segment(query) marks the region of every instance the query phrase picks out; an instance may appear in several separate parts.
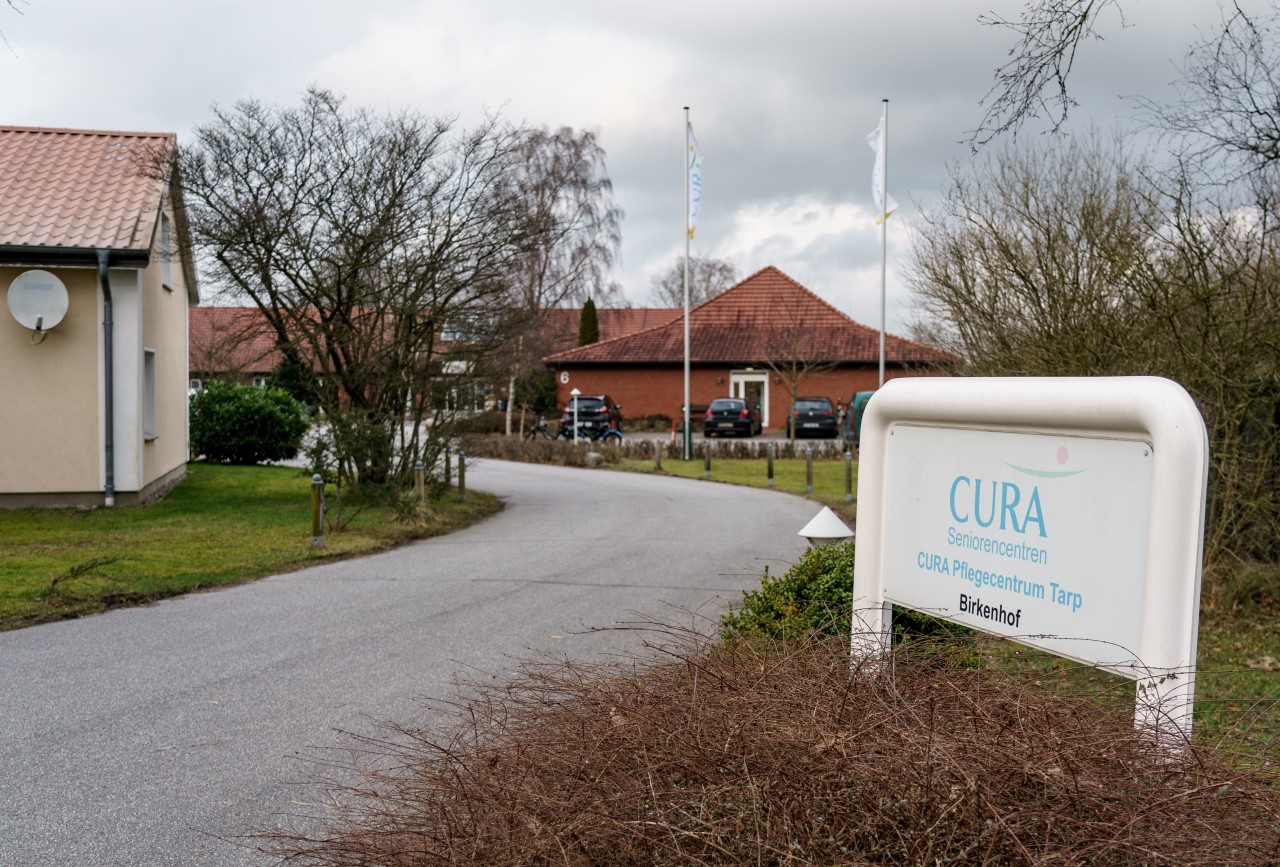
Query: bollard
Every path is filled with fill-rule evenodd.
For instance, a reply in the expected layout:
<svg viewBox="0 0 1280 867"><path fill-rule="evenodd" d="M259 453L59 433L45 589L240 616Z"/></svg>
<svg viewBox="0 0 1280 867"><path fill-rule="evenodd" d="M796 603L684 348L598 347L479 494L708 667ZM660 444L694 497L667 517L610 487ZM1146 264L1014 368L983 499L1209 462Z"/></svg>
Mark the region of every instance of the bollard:
<svg viewBox="0 0 1280 867"><path fill-rule="evenodd" d="M662 457L663 445L661 441L654 439L655 457L655 470L660 472L662 469Z"/></svg>
<svg viewBox="0 0 1280 867"><path fill-rule="evenodd" d="M709 441L704 443L704 479L711 479L711 445Z"/></svg>
<svg viewBox="0 0 1280 867"><path fill-rule="evenodd" d="M465 452L459 449L458 456L458 484L459 500L465 501L466 492L465 471Z"/></svg>
<svg viewBox="0 0 1280 867"><path fill-rule="evenodd" d="M811 493L813 490L813 446L806 447L806 493Z"/></svg>
<svg viewBox="0 0 1280 867"><path fill-rule="evenodd" d="M425 469L424 464L421 460L415 461L415 491L417 499L421 503L425 503Z"/></svg>
<svg viewBox="0 0 1280 867"><path fill-rule="evenodd" d="M845 465L845 494L844 501L847 503L853 501L852 477L852 454L850 450L846 450L844 455Z"/></svg>
<svg viewBox="0 0 1280 867"><path fill-rule="evenodd" d="M774 484L774 445L771 443L766 446L767 466L767 486L772 487Z"/></svg>
<svg viewBox="0 0 1280 867"><path fill-rule="evenodd" d="M311 526L311 543L314 547L324 544L323 523L324 501L324 482L321 474L315 474L312 479L311 486L312 517Z"/></svg>

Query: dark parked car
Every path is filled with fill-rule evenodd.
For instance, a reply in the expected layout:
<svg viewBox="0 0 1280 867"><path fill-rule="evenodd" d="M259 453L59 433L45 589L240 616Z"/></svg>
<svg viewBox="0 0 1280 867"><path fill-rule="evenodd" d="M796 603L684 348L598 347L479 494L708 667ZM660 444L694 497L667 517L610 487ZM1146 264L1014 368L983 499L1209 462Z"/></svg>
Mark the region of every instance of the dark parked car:
<svg viewBox="0 0 1280 867"><path fill-rule="evenodd" d="M613 399L606 395L581 395L570 400L561 416L561 425L563 429L571 431L574 419L575 400L577 404L577 417L580 428L588 435L610 428L621 431L623 419L620 406L614 403Z"/></svg>
<svg viewBox="0 0 1280 867"><path fill-rule="evenodd" d="M801 397L796 400L786 424L786 435L790 437L793 429L797 438L806 437L837 438L840 434L839 424L834 406L829 399L822 397Z"/></svg>
<svg viewBox="0 0 1280 867"><path fill-rule="evenodd" d="M712 400L709 405L704 418L704 436L708 438L719 435L730 435L751 437L761 432L761 419L759 406L749 406L745 400L737 398L720 398Z"/></svg>

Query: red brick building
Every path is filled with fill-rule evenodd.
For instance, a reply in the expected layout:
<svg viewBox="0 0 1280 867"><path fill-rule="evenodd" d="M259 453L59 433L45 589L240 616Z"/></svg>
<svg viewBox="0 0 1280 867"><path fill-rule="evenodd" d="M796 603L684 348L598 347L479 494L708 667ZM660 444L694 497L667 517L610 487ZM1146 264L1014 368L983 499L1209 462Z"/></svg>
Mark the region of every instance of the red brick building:
<svg viewBox="0 0 1280 867"><path fill-rule="evenodd" d="M690 403L695 410L717 397L738 396L759 403L765 428L781 428L790 400L790 380L798 380L798 396L823 396L847 403L854 392L877 388L879 371L879 331L856 322L771 265L690 312ZM674 318L650 328L550 355L544 359L556 378L558 403L564 406L574 388L585 394L607 393L619 403L628 419L657 414L680 418L683 399L684 313L676 310ZM941 351L892 335L886 335L886 377L933 374L946 357Z"/></svg>

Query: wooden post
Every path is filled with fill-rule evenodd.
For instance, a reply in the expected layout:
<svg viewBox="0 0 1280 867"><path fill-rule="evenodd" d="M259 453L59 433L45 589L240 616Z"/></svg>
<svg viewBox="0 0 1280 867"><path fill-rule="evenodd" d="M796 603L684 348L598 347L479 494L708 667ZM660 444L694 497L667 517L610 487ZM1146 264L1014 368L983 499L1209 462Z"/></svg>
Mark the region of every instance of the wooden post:
<svg viewBox="0 0 1280 867"><path fill-rule="evenodd" d="M323 523L324 501L324 482L321 474L314 474L311 483L311 503L312 509L311 532L311 543L314 547L324 544Z"/></svg>

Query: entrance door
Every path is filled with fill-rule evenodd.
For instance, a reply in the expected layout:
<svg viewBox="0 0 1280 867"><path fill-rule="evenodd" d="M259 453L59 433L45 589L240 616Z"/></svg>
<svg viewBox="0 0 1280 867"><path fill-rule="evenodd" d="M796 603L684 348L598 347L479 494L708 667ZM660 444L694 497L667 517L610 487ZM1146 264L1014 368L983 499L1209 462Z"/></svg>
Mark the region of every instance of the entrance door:
<svg viewBox="0 0 1280 867"><path fill-rule="evenodd" d="M730 396L746 400L749 405L759 405L761 412L761 424L765 427L769 427L768 377L767 372L745 370L730 372Z"/></svg>

